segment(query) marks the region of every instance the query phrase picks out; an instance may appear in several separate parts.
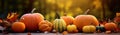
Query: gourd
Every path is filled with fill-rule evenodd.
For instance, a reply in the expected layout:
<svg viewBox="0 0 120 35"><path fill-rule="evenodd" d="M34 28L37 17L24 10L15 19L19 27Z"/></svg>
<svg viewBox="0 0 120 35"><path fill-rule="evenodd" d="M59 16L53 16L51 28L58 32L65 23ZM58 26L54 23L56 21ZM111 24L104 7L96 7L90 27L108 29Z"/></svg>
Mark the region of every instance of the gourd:
<svg viewBox="0 0 120 35"><path fill-rule="evenodd" d="M56 32L60 32L60 33L66 30L66 22L62 19L60 19L60 15L59 17L58 13L56 13L57 17L58 18L54 20L53 23L53 27Z"/></svg>

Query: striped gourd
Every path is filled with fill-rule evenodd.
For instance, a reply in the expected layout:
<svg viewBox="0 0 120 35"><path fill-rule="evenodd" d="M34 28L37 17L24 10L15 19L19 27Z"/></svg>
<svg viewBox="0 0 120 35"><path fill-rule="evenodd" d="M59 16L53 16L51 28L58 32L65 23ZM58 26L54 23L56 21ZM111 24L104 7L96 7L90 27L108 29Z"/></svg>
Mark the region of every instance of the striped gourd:
<svg viewBox="0 0 120 35"><path fill-rule="evenodd" d="M54 29L58 32L62 32L66 30L66 24L64 20L62 19L55 19L53 25L54 23Z"/></svg>

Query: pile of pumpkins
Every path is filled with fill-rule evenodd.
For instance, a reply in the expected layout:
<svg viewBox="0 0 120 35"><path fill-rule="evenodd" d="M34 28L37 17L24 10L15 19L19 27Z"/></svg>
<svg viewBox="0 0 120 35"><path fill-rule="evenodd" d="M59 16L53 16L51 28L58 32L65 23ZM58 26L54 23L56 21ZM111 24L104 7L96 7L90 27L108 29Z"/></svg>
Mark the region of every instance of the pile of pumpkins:
<svg viewBox="0 0 120 35"><path fill-rule="evenodd" d="M57 18L52 22L50 22L44 19L43 15L39 13L27 13L29 14L24 14L20 19L18 22L14 22L11 27L14 32L24 32L26 30L30 32L34 32L39 30L41 32L47 32L45 31L50 32L61 32L66 31L72 33L82 32L86 33L99 32L112 31L116 31L117 29L117 25L114 23L112 22L104 24L106 25L99 24L99 22L96 18L95 16L91 15L78 15L78 16L74 18L70 16L63 16L59 18ZM56 31L53 31L54 30Z"/></svg>
<svg viewBox="0 0 120 35"><path fill-rule="evenodd" d="M44 16L42 14L38 13L28 13L26 14L25 14L21 17L19 21L13 23L11 26L12 31L17 32L26 32L24 31L33 32L38 31L43 32L47 32L45 31L50 32L60 32L60 33L64 31L66 31L70 33L76 33L80 32L89 33L98 32L113 31L117 31L117 25L115 23L111 22L107 23L104 25L100 24L96 17L92 15L79 15L74 18L71 16L65 16L67 15L59 17L54 20L53 22L49 22L48 20L45 20Z"/></svg>

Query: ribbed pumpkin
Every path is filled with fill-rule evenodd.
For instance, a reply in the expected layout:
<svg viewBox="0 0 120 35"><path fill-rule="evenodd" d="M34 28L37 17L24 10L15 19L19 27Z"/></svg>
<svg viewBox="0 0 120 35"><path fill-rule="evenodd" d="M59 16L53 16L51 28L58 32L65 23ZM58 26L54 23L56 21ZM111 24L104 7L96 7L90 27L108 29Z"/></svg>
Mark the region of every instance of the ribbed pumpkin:
<svg viewBox="0 0 120 35"><path fill-rule="evenodd" d="M46 20L42 21L41 21L38 26L39 26L39 30L43 32L47 31L50 32L52 30L53 24L50 22Z"/></svg>
<svg viewBox="0 0 120 35"><path fill-rule="evenodd" d="M72 24L74 20L75 19L71 16L62 16L61 19L63 19L66 23L68 25Z"/></svg>
<svg viewBox="0 0 120 35"><path fill-rule="evenodd" d="M62 32L66 30L66 24L64 20L62 19L55 19L53 23L53 25L54 29L58 32Z"/></svg>
<svg viewBox="0 0 120 35"><path fill-rule="evenodd" d="M117 29L117 25L115 23L111 22L109 23L107 23L103 26L105 26L106 31L116 31Z"/></svg>
<svg viewBox="0 0 120 35"><path fill-rule="evenodd" d="M25 14L21 17L20 21L24 23L26 27L27 31L37 31L38 30L38 26L39 22L43 21L44 19L43 15L39 13L27 13L29 14ZM32 12L34 10L33 8Z"/></svg>
<svg viewBox="0 0 120 35"><path fill-rule="evenodd" d="M83 26L90 25L98 26L99 24L99 23L96 17L92 15L77 15L79 16L75 17L73 25L74 23L78 28L81 32L83 27ZM92 24L91 25L91 23L92 23Z"/></svg>

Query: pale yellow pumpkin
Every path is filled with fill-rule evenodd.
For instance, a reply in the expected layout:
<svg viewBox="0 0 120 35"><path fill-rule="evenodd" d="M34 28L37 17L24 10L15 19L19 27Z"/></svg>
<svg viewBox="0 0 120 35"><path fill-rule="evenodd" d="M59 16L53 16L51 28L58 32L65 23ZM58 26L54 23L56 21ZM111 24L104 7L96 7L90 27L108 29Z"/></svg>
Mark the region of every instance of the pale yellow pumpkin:
<svg viewBox="0 0 120 35"><path fill-rule="evenodd" d="M76 25L68 25L67 27L67 31L69 32L73 32L72 33L76 31L77 29Z"/></svg>
<svg viewBox="0 0 120 35"><path fill-rule="evenodd" d="M87 33L91 33L96 31L96 27L92 25L86 25L88 26L84 26L82 29L83 32Z"/></svg>

